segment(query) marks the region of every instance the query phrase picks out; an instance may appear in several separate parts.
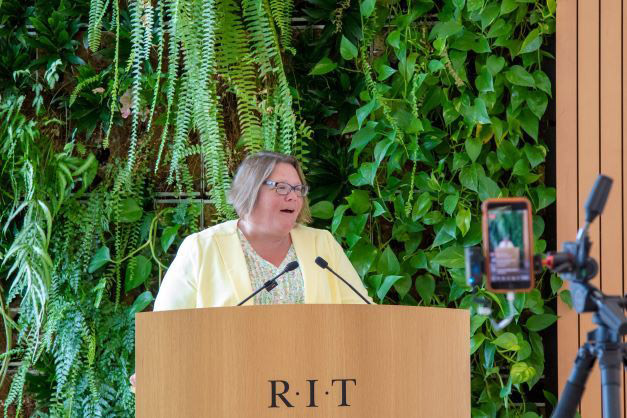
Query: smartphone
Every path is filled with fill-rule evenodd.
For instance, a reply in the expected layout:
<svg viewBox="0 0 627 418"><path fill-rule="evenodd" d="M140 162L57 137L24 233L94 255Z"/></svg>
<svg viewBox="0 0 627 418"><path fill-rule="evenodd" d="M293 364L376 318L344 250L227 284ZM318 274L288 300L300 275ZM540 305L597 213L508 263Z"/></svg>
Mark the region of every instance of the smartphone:
<svg viewBox="0 0 627 418"><path fill-rule="evenodd" d="M483 218L483 244L487 282L487 288L494 292L529 291L534 288L533 254L533 230L531 204L527 198L495 198L484 201L482 206Z"/></svg>

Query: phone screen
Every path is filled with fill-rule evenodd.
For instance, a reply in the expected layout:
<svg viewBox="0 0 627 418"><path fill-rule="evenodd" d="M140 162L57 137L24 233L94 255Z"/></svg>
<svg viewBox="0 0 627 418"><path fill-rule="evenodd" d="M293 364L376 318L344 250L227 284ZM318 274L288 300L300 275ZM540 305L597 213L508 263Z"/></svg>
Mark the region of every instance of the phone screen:
<svg viewBox="0 0 627 418"><path fill-rule="evenodd" d="M507 200L501 201L488 201L484 210L484 218L487 223L484 227L487 237L488 253L487 262L489 287L495 290L511 290L530 289L533 285L532 226L530 220L530 206L528 201L520 199Z"/></svg>

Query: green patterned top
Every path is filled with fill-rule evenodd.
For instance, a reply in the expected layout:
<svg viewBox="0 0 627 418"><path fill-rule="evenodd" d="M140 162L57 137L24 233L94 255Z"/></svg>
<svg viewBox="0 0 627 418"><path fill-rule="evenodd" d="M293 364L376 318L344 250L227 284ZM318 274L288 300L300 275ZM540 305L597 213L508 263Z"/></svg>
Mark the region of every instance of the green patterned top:
<svg viewBox="0 0 627 418"><path fill-rule="evenodd" d="M255 305L268 304L300 304L304 303L304 282L301 269L298 268L281 276L277 281L277 286L269 292L264 290L258 293L254 298ZM253 291L259 288L267 281L283 270L288 263L292 261L297 261L297 257L292 243L286 256L278 268L257 254L239 228L237 230L245 257Z"/></svg>

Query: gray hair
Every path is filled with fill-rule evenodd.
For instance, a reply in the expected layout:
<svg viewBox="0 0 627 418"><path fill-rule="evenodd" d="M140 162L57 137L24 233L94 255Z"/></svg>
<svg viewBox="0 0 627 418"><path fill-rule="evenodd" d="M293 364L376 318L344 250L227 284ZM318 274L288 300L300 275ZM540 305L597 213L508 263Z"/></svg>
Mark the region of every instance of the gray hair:
<svg viewBox="0 0 627 418"><path fill-rule="evenodd" d="M228 196L228 201L234 208L239 217L243 219L251 214L256 203L259 191L263 183L270 175L274 169L277 163L286 163L291 165L296 169L302 185L306 185L305 177L298 161L295 157L279 153L267 151L263 151L248 156L240 165L233 180ZM307 197L303 197L303 205L297 219L298 223L306 224L311 222L311 214Z"/></svg>

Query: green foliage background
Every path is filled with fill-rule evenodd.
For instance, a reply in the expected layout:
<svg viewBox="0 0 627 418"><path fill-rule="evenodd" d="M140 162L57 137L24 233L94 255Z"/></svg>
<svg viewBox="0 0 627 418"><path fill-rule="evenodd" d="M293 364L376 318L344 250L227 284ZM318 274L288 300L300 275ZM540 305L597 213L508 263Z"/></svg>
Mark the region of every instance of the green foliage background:
<svg viewBox="0 0 627 418"><path fill-rule="evenodd" d="M331 1L191 0L140 1L62 0L58 2L3 0L0 4L0 182L1 186L0 287L6 346L0 378L12 377L5 401L4 415L71 416L133 416L135 403L127 381L134 368L134 313L149 308L162 276L183 236L234 215L224 198L234 169L245 154L266 148L291 153L302 159L310 185L315 226L329 228L343 245L373 298L380 303L470 309L473 417L537 416L542 412L527 397L544 373L544 349L540 333L558 319L547 303L557 296L570 301L558 277L542 277L533 292L515 296L515 320L504 331L496 331L486 316L477 313L464 278L463 248L481 243L480 201L491 196L528 196L532 202L536 253L545 251L543 210L555 201L555 189L544 185L544 165L548 150L541 133L553 89L544 67L553 65L553 57L544 50L556 30L554 0ZM480 289L478 293L491 301L498 320L510 312L504 297ZM7 374L9 360L22 361L18 369Z"/></svg>

